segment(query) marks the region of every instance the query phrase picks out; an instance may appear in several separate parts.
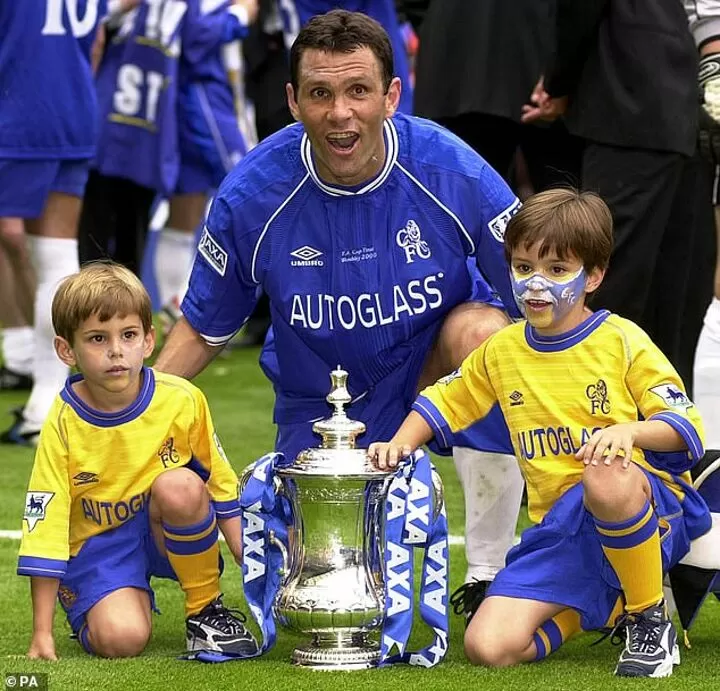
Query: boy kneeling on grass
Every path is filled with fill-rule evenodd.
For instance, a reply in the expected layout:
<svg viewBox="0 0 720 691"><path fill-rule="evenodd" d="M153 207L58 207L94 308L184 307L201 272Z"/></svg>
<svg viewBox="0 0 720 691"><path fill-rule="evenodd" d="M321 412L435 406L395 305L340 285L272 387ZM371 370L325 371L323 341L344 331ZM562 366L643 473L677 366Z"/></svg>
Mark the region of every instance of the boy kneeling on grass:
<svg viewBox="0 0 720 691"><path fill-rule="evenodd" d="M505 568L498 574L465 631L465 652L472 663L498 667L543 659L576 632L610 626L623 627L626 642L614 672L619 676L668 677L679 660L676 635L663 601L663 574L687 553L690 541L708 531L711 524L706 505L690 484L689 468L703 455L701 421L675 370L646 334L634 323L603 310L594 313L585 306L586 296L598 288L604 276L612 248L612 220L608 208L597 195L559 188L532 197L509 223L504 240L515 293L527 319L498 331L464 361L460 369L422 392L402 426L389 443L372 443L367 453L380 468L391 466L433 437L450 447L455 434L482 435L484 426L506 424L527 485L529 517L537 524L524 531L521 542L508 553Z"/></svg>
<svg viewBox="0 0 720 691"><path fill-rule="evenodd" d="M150 639L154 596L149 581L151 576L177 579L185 595L187 651L205 650L243 657L257 652L256 641L237 616L223 606L220 596L221 561L218 543L218 528L223 532L233 556L239 561L242 552L238 478L225 457L214 430L206 399L199 389L181 378L153 371L142 363L153 351L155 339L149 295L134 274L122 266L95 262L61 282L51 308L58 358L80 372L70 377L56 399L41 434L27 493L18 574L31 576L33 631L28 657L56 660L52 625L56 598L60 599L72 629L86 651L108 658L140 655Z"/></svg>

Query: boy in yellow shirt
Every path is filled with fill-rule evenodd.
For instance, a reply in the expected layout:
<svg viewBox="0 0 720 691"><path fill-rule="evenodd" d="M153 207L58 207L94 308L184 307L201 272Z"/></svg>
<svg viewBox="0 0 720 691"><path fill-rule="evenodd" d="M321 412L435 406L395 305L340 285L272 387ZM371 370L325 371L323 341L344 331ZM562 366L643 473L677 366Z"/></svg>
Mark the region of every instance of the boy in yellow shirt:
<svg viewBox="0 0 720 691"><path fill-rule="evenodd" d="M30 658L57 659L52 627L56 597L61 603L85 651L108 658L140 655L150 638L154 600L150 576L177 579L185 594L187 651L205 650L226 655L249 656L257 653L257 643L238 617L221 604L219 579L222 565L218 544L218 528L223 532L232 553L239 561L242 551L238 480L218 441L204 394L192 384L178 377L153 371L142 363L153 351L155 339L149 295L134 274L122 266L106 263L89 264L62 282L53 300L52 313L57 357L80 373L70 377L54 403L40 436L26 501L17 573L31 577L34 630L28 654Z"/></svg>
<svg viewBox="0 0 720 691"><path fill-rule="evenodd" d="M367 453L383 469L434 437L443 445L451 445L458 434L471 438L482 449L482 435L506 429L508 447L517 457L527 486L529 517L537 524L524 532L521 543L512 549L464 634L466 655L475 664L503 666L543 659L576 632L615 624L625 631L625 647L614 671L619 676L668 677L679 659L675 630L664 609L662 575L688 552L690 541L710 529L709 511L691 484L688 470L703 454L701 420L671 364L637 325L605 310L593 312L586 306L586 296L598 288L607 268L612 246L612 220L608 208L597 195L558 188L533 196L510 222L504 239L515 295L527 319L498 331L464 361L460 369L420 393L412 411L389 443L372 443Z"/></svg>

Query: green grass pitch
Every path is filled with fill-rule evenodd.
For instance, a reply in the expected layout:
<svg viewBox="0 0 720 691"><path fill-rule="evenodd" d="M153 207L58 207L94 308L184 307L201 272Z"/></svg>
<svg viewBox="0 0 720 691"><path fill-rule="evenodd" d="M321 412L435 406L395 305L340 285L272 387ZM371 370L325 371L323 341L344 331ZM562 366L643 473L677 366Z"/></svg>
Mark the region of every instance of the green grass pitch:
<svg viewBox="0 0 720 691"><path fill-rule="evenodd" d="M611 675L619 650L607 642L590 648L597 635L588 633L574 640L543 663L502 670L477 669L465 661L462 644L463 622L451 613L450 648L445 662L430 670L405 667L357 672L316 672L295 668L289 662L290 651L302 639L280 629L276 648L257 660L211 665L176 660L185 643L181 592L174 582L155 581L158 604L163 613L155 617L153 637L147 650L140 658L112 661L90 658L70 638L59 607L54 630L60 660L56 663L26 661L24 657L31 634L31 612L28 580L15 575L17 540L0 538L0 675L16 672L47 672L51 691L202 691L291 689L301 691L319 688L351 690L359 689L477 689L481 691L543 690L602 691L625 688L658 688L693 691L720 689L720 603L713 597L706 602L691 633L692 650L681 649L682 663L669 680L620 680ZM257 367L258 350L241 350L222 356L196 380L207 395L223 446L237 471L272 448L274 430L271 420L272 390ZM26 485L32 462L32 451L0 446L0 531L19 530ZM463 501L451 460L437 459L445 487L451 535L463 535ZM239 571L230 560L222 581L226 604L244 608ZM463 546L451 547L450 588L461 585L465 567ZM11 421L9 410L23 401L22 394L0 394L0 425L7 426ZM418 621L412 637L419 646L428 643L427 633Z"/></svg>

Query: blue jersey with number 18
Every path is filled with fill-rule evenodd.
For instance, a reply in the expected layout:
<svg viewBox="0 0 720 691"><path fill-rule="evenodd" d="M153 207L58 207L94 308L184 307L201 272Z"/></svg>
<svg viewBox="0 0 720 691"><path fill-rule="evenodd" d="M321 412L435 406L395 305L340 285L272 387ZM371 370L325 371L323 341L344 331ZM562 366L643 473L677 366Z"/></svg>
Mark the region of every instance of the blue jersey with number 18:
<svg viewBox="0 0 720 691"><path fill-rule="evenodd" d="M504 228L521 204L497 173L470 148L442 127L411 116L397 115L384 123L386 157L378 176L355 188L331 186L318 177L309 140L300 124L287 127L259 144L224 180L211 209L182 309L187 320L208 342L219 345L229 340L251 313L259 294L264 291L270 298L273 332L261 361L276 390L275 420L281 425L303 422L328 414L329 372L340 363L349 373L350 392L366 406L382 389L382 396L393 398L392 387L399 387L391 411L378 417L399 423L414 399L417 375L446 314L457 305L475 297L491 303L495 289L510 312L517 314L503 251ZM483 277L468 271L467 257L476 257ZM367 410L368 419L378 411Z"/></svg>
<svg viewBox="0 0 720 691"><path fill-rule="evenodd" d="M89 56L99 21L106 12L106 0L8 0L0 3L0 158L66 160L90 158L94 152L96 133L96 103Z"/></svg>

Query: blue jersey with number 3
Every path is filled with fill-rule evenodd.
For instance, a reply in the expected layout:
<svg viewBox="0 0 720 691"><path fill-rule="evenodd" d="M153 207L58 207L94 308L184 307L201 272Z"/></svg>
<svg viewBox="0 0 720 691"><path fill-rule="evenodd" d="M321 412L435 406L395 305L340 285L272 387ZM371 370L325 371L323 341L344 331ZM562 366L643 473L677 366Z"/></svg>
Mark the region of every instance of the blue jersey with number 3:
<svg viewBox="0 0 720 691"><path fill-rule="evenodd" d="M6 0L0 3L0 157L12 159L84 159L93 156L96 137L96 102L89 56L99 21L106 12L106 0Z"/></svg>

